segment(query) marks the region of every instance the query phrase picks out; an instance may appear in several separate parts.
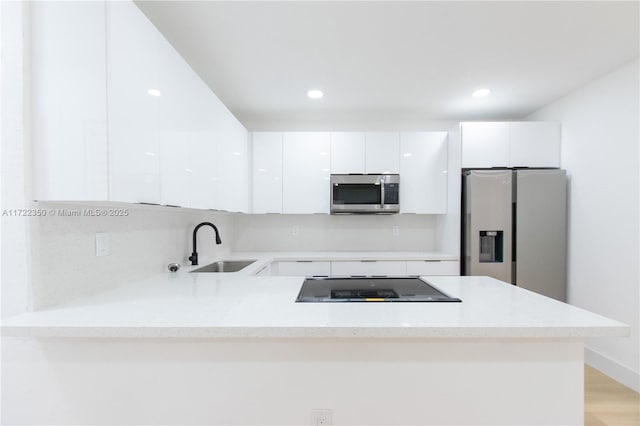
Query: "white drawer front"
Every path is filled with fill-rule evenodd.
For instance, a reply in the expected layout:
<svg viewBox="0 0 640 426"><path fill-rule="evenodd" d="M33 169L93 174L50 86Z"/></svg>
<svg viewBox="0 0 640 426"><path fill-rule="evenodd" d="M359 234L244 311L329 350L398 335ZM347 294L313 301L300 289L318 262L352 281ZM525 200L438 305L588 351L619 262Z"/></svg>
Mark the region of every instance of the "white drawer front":
<svg viewBox="0 0 640 426"><path fill-rule="evenodd" d="M455 276L460 275L459 261L406 261L406 275L450 275Z"/></svg>
<svg viewBox="0 0 640 426"><path fill-rule="evenodd" d="M272 275L285 276L329 276L331 273L331 263L328 261L280 261L272 265Z"/></svg>
<svg viewBox="0 0 640 426"><path fill-rule="evenodd" d="M343 275L347 276L360 275L370 276L377 275L406 275L406 266L404 261L331 261L331 271L332 275Z"/></svg>

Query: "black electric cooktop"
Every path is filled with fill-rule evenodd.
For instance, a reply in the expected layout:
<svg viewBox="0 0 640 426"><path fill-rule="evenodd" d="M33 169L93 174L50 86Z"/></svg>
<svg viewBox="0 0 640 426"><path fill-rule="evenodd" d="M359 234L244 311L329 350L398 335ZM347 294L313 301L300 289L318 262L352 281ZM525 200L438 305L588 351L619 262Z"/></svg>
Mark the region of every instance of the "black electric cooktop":
<svg viewBox="0 0 640 426"><path fill-rule="evenodd" d="M461 300L447 295L433 286L417 277L327 277L323 278L306 278L295 302L314 302L318 303L335 302L461 302Z"/></svg>

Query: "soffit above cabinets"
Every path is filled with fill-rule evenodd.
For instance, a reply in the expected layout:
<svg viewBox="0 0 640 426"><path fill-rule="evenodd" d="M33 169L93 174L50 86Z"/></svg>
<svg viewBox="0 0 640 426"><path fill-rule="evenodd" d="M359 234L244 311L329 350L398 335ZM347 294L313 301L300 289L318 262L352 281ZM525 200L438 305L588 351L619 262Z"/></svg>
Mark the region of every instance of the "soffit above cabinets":
<svg viewBox="0 0 640 426"><path fill-rule="evenodd" d="M237 117L251 130L257 130L253 123L312 123L376 122L402 119L427 120L481 120L521 118L574 89L638 57L639 23L638 2L455 2L330 2L138 1L137 5L161 31ZM483 87L491 88L491 95L481 99L472 98L472 91ZM324 99L312 100L306 96L309 89L323 89Z"/></svg>

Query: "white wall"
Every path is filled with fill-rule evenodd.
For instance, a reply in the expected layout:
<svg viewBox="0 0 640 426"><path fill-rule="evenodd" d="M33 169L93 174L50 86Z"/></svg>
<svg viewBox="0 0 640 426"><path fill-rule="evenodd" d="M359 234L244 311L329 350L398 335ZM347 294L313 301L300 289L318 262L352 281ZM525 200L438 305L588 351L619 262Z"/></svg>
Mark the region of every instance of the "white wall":
<svg viewBox="0 0 640 426"><path fill-rule="evenodd" d="M436 215L236 215L235 220L236 238L233 251L435 251L437 243ZM399 226L399 236L393 236L393 226ZM294 226L298 229L296 236L293 231Z"/></svg>
<svg viewBox="0 0 640 426"><path fill-rule="evenodd" d="M204 221L212 222L218 227L223 244L216 245L214 239L215 234L210 227L203 227L198 232L198 251L201 264L228 253L234 239L232 215L228 213L156 206L144 206L123 204L109 207L73 204L59 204L40 202L35 206L50 212L46 217L34 218L31 222L31 242L33 277L33 308L37 309L65 302L79 296L93 293L166 271L168 263L177 262L184 266L190 264L187 259L192 250L192 231L197 224ZM95 256L95 233L109 233L110 252L108 256ZM87 208L126 210L128 216L107 216L103 217L83 216L82 211ZM76 216L62 216L61 212L80 215Z"/></svg>
<svg viewBox="0 0 640 426"><path fill-rule="evenodd" d="M0 105L1 170L2 180L0 204L3 214L1 218L2 236L1 281L2 319L23 312L27 309L29 284L28 221L15 216L22 209L29 207L28 188L30 183L25 169L28 165L28 143L29 136L28 115L24 113L28 107L28 89L23 83L28 78L28 58L25 57L23 47L27 43L23 35L23 26L27 26L26 13L26 5L20 2L1 2L0 7L2 11L0 28L1 32L0 85Z"/></svg>
<svg viewBox="0 0 640 426"><path fill-rule="evenodd" d="M568 246L568 299L569 303L629 324L633 329L629 338L609 338L593 339L587 342L587 361L623 383L638 391L640 387L640 346L639 201L639 65L637 60L544 107L528 118L538 120L556 120L562 122L562 167L567 170L569 179Z"/></svg>

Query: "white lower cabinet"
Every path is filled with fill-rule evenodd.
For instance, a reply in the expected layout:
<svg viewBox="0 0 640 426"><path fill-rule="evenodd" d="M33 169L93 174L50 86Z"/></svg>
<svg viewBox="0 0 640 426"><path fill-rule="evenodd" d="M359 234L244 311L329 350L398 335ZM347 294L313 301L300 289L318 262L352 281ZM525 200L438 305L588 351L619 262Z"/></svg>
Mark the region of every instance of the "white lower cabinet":
<svg viewBox="0 0 640 426"><path fill-rule="evenodd" d="M271 275L282 276L331 276L331 262L327 261L305 261L301 260L299 261L280 261L272 263Z"/></svg>
<svg viewBox="0 0 640 426"><path fill-rule="evenodd" d="M406 274L406 268L405 261L389 261L367 260L362 260L358 261L331 261L331 274L335 276L341 276L339 275L350 276L360 275L367 276L384 275L393 276L391 275L401 276Z"/></svg>
<svg viewBox="0 0 640 426"><path fill-rule="evenodd" d="M406 275L415 275L419 276L426 275L450 275L455 276L460 275L460 270L459 261L441 260L422 260L418 261L406 261Z"/></svg>
<svg viewBox="0 0 640 426"><path fill-rule="evenodd" d="M271 265L260 270L256 275L263 276L389 276L406 276L446 275L455 276L460 274L458 260L420 260L416 261L394 260L337 260L327 261L305 260L296 261L275 261Z"/></svg>

